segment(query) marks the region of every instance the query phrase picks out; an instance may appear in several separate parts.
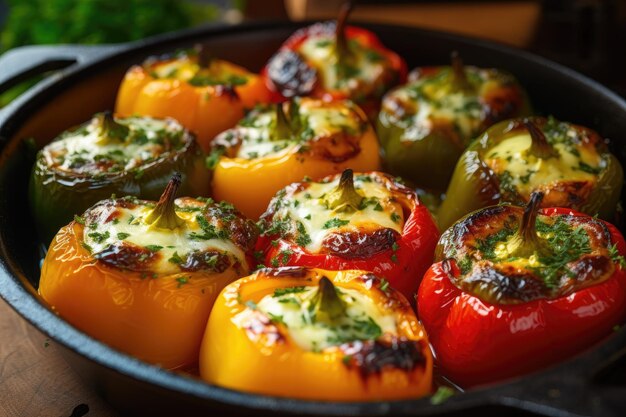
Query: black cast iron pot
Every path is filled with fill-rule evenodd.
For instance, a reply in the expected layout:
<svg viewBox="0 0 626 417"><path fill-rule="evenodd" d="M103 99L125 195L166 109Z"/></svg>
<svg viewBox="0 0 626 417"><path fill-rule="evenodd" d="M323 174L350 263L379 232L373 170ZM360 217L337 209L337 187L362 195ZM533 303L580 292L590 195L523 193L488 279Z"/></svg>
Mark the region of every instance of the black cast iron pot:
<svg viewBox="0 0 626 417"><path fill-rule="evenodd" d="M390 415L521 415L576 416L583 415L626 416L626 326L616 331L603 342L577 357L546 370L503 384L458 394L441 405L433 405L428 398L409 401L363 403L343 403L304 401L247 394L205 384L199 380L146 364L106 346L71 326L52 312L36 293L39 276L40 251L27 202L27 185L34 154L23 140L33 137L40 148L63 130L86 120L93 114L113 107L116 91L126 69L149 56L189 47L198 42L206 43L215 55L258 71L285 38L303 24L287 23L259 23L230 27L213 27L174 33L130 44L90 47L80 46L26 47L8 52L0 58L0 92L33 74L62 69L37 85L0 112L0 294L14 309L39 330L65 348L66 357L82 377L116 408L131 415L358 415L367 416ZM604 87L560 65L521 51L491 43L448 34L404 27L361 24L379 35L384 44L406 58L410 68L420 65L447 64L451 50L457 50L468 64L503 68L515 74L528 91L537 112L591 127L610 139L622 163L626 167L626 102Z"/></svg>

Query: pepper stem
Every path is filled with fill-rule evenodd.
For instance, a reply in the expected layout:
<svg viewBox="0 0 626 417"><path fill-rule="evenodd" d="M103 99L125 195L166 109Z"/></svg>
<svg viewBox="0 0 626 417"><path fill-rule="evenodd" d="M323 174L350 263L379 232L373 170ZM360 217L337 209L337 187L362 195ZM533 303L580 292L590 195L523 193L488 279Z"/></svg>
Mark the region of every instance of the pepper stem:
<svg viewBox="0 0 626 417"><path fill-rule="evenodd" d="M197 62L200 68L208 68L213 60L214 58L213 54L209 50L204 44L199 43L194 46L194 48L197 54Z"/></svg>
<svg viewBox="0 0 626 417"><path fill-rule="evenodd" d="M174 203L177 191L181 184L181 173L175 173L167 185L156 206L145 218L145 222L152 227L162 228L171 230L181 226L184 224L184 220L176 214Z"/></svg>
<svg viewBox="0 0 626 417"><path fill-rule="evenodd" d="M117 141L124 142L130 131L130 129L125 125L116 122L111 111L106 111L96 116L97 117L98 141L99 144L106 144L112 141Z"/></svg>
<svg viewBox="0 0 626 417"><path fill-rule="evenodd" d="M467 75L464 68L464 63L457 50L451 53L451 61L453 77L453 84L456 90L468 90L472 88L467 78Z"/></svg>
<svg viewBox="0 0 626 417"><path fill-rule="evenodd" d="M344 3L343 3L340 9L336 24L335 31L336 50L339 61L341 61L350 54L347 40L345 30L347 21L350 14L353 8L353 3L349 1Z"/></svg>
<svg viewBox="0 0 626 417"><path fill-rule="evenodd" d="M317 318L322 320L333 321L345 315L346 308L344 303L339 296L335 287L331 280L324 276L318 281L318 290L313 297L311 301L314 306L314 310Z"/></svg>
<svg viewBox="0 0 626 417"><path fill-rule="evenodd" d="M527 205L525 206L523 215L517 232L508 244L509 252L509 256L527 258L535 254L542 255L550 252L548 245L544 239L539 238L536 231L536 220L540 204L544 196L542 192L533 192Z"/></svg>
<svg viewBox="0 0 626 417"><path fill-rule="evenodd" d="M277 140L286 139L290 138L293 133L292 127L290 121L285 112L283 107L283 103L276 103L276 116L275 137Z"/></svg>
<svg viewBox="0 0 626 417"><path fill-rule="evenodd" d="M326 202L329 208L338 212L346 212L350 213L358 210L362 202L363 198L354 187L354 177L352 169L345 169L342 174L338 185L334 190L330 192L326 200Z"/></svg>
<svg viewBox="0 0 626 417"><path fill-rule="evenodd" d="M547 140L544 134L541 130L535 123L528 119L524 120L524 124L528 131L531 137L531 146L528 152L538 158L545 159L553 158L554 157L558 157L557 153Z"/></svg>

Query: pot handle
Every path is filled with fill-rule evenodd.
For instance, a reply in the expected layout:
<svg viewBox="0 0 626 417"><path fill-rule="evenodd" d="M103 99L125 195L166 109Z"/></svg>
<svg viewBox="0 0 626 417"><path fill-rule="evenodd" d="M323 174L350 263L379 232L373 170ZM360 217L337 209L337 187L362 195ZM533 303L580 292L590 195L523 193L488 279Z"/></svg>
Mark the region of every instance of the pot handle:
<svg viewBox="0 0 626 417"><path fill-rule="evenodd" d="M43 46L27 46L15 48L8 51L0 56L0 94L23 81L52 70L61 70L77 64L83 64L107 54L119 48L119 46L109 45L88 46L82 45L47 45Z"/></svg>

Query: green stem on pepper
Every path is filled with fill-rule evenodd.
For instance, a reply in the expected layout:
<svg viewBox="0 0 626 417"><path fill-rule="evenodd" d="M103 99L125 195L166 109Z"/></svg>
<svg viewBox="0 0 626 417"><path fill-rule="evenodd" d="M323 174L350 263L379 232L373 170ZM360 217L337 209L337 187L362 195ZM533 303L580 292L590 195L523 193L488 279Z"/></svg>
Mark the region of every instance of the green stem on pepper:
<svg viewBox="0 0 626 417"><path fill-rule="evenodd" d="M177 191L181 184L182 178L180 173L175 173L167 185L156 206L145 218L145 222L152 227L162 228L171 230L181 226L184 224L184 220L177 215L175 209L175 203L174 203Z"/></svg>
<svg viewBox="0 0 626 417"><path fill-rule="evenodd" d="M533 192L528 203L525 207L521 222L516 233L509 242L507 246L510 248L508 256L526 258L536 254L540 257L547 255L552 252L547 244L546 240L542 239L537 235L536 226L536 220L540 204L544 196L542 192Z"/></svg>
<svg viewBox="0 0 626 417"><path fill-rule="evenodd" d="M530 120L527 119L523 122L528 131L531 137L532 144L528 152L538 158L545 159L553 158L554 157L558 157L558 153L554 149L549 143L546 138L544 134L538 126Z"/></svg>
<svg viewBox="0 0 626 417"><path fill-rule="evenodd" d="M338 185L334 190L330 192L326 200L329 209L339 212L346 212L350 213L358 210L363 200L363 196L360 195L354 187L354 180L353 171L350 169L345 169L342 174Z"/></svg>
<svg viewBox="0 0 626 417"><path fill-rule="evenodd" d="M313 310L317 314L315 318L332 322L345 315L346 309L344 302L340 298L334 285L328 278L324 276L318 281L318 289L311 299Z"/></svg>
<svg viewBox="0 0 626 417"><path fill-rule="evenodd" d="M124 142L129 135L130 129L126 126L115 121L111 111L106 111L96 116L98 133L98 144L102 144L102 145L110 143L111 141Z"/></svg>
<svg viewBox="0 0 626 417"><path fill-rule="evenodd" d="M451 59L452 73L453 77L452 80L454 88L458 91L462 91L471 90L472 87L468 80L467 75L465 71L464 64L462 59L457 51L453 51L451 54Z"/></svg>
<svg viewBox="0 0 626 417"><path fill-rule="evenodd" d="M335 31L336 51L339 62L344 61L350 54L348 43L346 37L345 29L349 14L351 13L353 6L352 2L346 2L342 4L337 21Z"/></svg>
<svg viewBox="0 0 626 417"><path fill-rule="evenodd" d="M197 53L197 61L199 66L204 69L209 68L214 57L208 48L203 44L196 44L194 48Z"/></svg>

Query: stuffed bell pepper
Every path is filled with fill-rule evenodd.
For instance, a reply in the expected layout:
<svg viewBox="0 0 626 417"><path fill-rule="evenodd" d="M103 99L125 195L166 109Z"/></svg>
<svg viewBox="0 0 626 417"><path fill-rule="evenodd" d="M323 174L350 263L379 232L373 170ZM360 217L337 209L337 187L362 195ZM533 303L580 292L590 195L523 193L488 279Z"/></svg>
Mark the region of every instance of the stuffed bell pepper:
<svg viewBox="0 0 626 417"><path fill-rule="evenodd" d="M606 141L591 129L549 118L534 118L505 121L493 126L470 145L457 164L444 201L438 212L439 226L444 229L469 212L501 202L508 202L521 205L525 204L534 190L544 192L542 207L567 207L608 220L612 219L619 199L623 182L623 170L617 158L609 151Z"/></svg>
<svg viewBox="0 0 626 417"><path fill-rule="evenodd" d="M409 300L413 301L422 276L431 264L439 233L430 212L418 199L414 191L402 185L387 174L372 172L353 175L352 170L345 170L343 174L325 178L320 181L307 181L293 184L278 192L259 222L262 234L257 244L258 255L266 266L294 265L336 270L358 269L371 271L383 277Z"/></svg>
<svg viewBox="0 0 626 417"><path fill-rule="evenodd" d="M182 174L181 191L188 195L205 195L210 187L210 178L204 167L204 154L199 148L193 136L177 122L172 119L156 119L144 117L115 118L108 112L96 114L91 121L63 133L39 152L31 175L29 189L30 204L39 232L47 244L60 228L71 220L75 214L81 213L94 204L115 194L122 196L131 195L147 199L157 199L175 171Z"/></svg>
<svg viewBox="0 0 626 417"><path fill-rule="evenodd" d="M351 99L364 109L369 118L374 119L380 106L380 100L384 93L392 87L406 80L406 64L400 56L384 47L374 33L364 29L346 25L350 7L343 7L337 22L318 23L297 31L285 42L277 53L271 58L263 72L268 88L276 94L278 100L299 96L310 96L327 100L338 99Z"/></svg>
<svg viewBox="0 0 626 417"><path fill-rule="evenodd" d="M464 66L457 54L453 54L452 66L418 68L409 75L409 83L393 90L384 97L381 110L378 116L377 130L385 155L385 163L391 171L411 180L419 186L445 192L456 162L473 138L495 123L505 119L529 115L530 108L525 92L513 76L501 70Z"/></svg>
<svg viewBox="0 0 626 417"><path fill-rule="evenodd" d="M197 363L201 340L211 308L220 291L229 283L250 272L252 250L257 233L254 223L246 219L229 204L189 198L174 199L181 178L176 175L169 184L158 203L128 197L102 200L59 231L51 245L43 264L39 290L42 297L67 321L96 338L138 358L171 369L191 366Z"/></svg>
<svg viewBox="0 0 626 417"><path fill-rule="evenodd" d="M216 199L229 201L250 218L259 218L276 192L290 183L301 180L305 177L318 178L340 172L349 167L359 171L380 170L379 146L375 133L360 108L349 101L326 102L318 99L303 98L258 109L250 113L235 128L222 133L215 140L208 164L213 170L212 190Z"/></svg>
<svg viewBox="0 0 626 417"><path fill-rule="evenodd" d="M329 271L296 267L274 269L263 269L226 287L219 297L211 314L202 345L200 360L200 376L209 383L247 392L293 398L330 401L370 401L415 398L430 394L432 383L432 358L426 335L405 298L389 286L387 282L366 271Z"/></svg>
<svg viewBox="0 0 626 417"><path fill-rule="evenodd" d="M419 290L417 303L419 316L427 331L442 374L464 387L485 384L521 375L564 360L594 344L611 333L613 328L626 318L626 277L624 257L626 250L624 238L613 225L593 217L565 208L539 209L542 193L533 193L526 208L510 205L493 206L473 213L458 222L442 235L436 255L436 262L425 275Z"/></svg>
<svg viewBox="0 0 626 417"><path fill-rule="evenodd" d="M244 115L244 109L249 109L260 103L267 103L270 99L270 94L260 77L235 64L211 56L205 47L198 50L189 50L170 57L148 59L141 66L137 65L130 68L126 74L118 93L115 112L125 117L138 114L159 117L172 117L196 134L202 149L207 150L212 139L219 133L234 126Z"/></svg>

